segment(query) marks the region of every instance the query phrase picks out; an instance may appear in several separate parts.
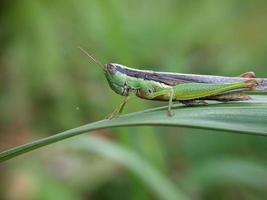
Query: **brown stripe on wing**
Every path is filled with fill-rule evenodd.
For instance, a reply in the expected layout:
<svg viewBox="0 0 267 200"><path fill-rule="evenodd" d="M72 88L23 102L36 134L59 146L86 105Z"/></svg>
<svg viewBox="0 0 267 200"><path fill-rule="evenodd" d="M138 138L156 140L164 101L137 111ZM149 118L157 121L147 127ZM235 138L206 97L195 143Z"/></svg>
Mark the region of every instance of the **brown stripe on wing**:
<svg viewBox="0 0 267 200"><path fill-rule="evenodd" d="M177 74L162 72L155 72L151 71L151 72L120 67L119 65L116 65L116 69L120 72L132 77L159 82L170 86L174 86L179 84L188 83L219 83L231 83L244 81L248 80L252 78L252 79L255 77L247 77L248 73L244 73L247 75L243 77L229 77L223 76L203 75L185 74L181 74L177 73ZM257 91L267 91L267 79L265 78L256 78L256 79L259 83L259 85L255 87L256 92Z"/></svg>
<svg viewBox="0 0 267 200"><path fill-rule="evenodd" d="M146 80L150 80L166 84L167 85L173 86L184 83L193 83L191 82L198 83L231 83L241 81L242 78L238 79L237 77L233 77L213 76L203 75L183 74L178 74L169 73L163 72L165 73L159 72L155 72L151 71L151 72L139 70L135 70L130 68L124 68L118 65L116 65L116 70L122 73L132 77L139 78Z"/></svg>
<svg viewBox="0 0 267 200"><path fill-rule="evenodd" d="M118 65L116 65L116 69L120 72L127 75L128 76L142 79L147 80L155 81L158 82L163 83L167 85L174 86L178 84L193 82L189 80L186 80L189 78L183 77L180 78L175 75L171 74L165 74L154 72L150 72L138 70L131 69L127 68L123 68Z"/></svg>

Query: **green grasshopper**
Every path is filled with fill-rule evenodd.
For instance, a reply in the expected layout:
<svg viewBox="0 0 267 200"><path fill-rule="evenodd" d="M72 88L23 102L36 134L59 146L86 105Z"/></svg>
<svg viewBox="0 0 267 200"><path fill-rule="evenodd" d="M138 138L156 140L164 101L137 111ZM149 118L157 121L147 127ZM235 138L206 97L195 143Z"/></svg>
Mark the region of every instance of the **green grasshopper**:
<svg viewBox="0 0 267 200"><path fill-rule="evenodd" d="M144 70L139 70L118 64L111 63L103 65L91 55L79 46L80 50L94 61L99 66L103 69L106 78L112 90L118 94L124 96L123 102L107 117L111 119L119 116L123 110L130 97L134 95L140 98L144 99L162 101L169 101L167 112L168 116L173 116L174 114L171 109L173 101L178 101L188 106L201 105L207 105L206 100L212 100L224 102L231 101L242 101L251 99L248 95L243 92L248 91L267 91L267 79L258 79L253 72L247 72L238 77L213 76L207 75L185 74L177 73L159 72Z"/></svg>

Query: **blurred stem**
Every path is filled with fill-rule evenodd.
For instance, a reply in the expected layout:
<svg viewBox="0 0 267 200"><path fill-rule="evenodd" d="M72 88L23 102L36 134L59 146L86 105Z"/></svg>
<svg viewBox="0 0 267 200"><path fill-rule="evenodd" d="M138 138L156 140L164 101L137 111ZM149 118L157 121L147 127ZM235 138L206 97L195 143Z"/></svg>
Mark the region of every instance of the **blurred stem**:
<svg viewBox="0 0 267 200"><path fill-rule="evenodd" d="M91 137L83 137L83 136L74 140L68 141L67 145L64 145L64 148L73 148L77 150L83 150L96 153L100 155L108 158L121 164L126 167L134 173L140 179L153 191L153 195L159 199L174 200L183 199L187 199L179 189L176 185L171 182L170 179L162 175L155 167L155 166L146 161L144 158L134 151L128 150L128 149L109 141L95 137L89 136ZM142 189L144 187L141 185Z"/></svg>

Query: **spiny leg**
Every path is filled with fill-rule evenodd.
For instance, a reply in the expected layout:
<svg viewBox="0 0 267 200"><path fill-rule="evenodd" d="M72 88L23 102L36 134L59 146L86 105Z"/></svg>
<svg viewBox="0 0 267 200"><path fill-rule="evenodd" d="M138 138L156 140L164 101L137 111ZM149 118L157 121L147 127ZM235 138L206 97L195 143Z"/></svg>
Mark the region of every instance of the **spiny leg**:
<svg viewBox="0 0 267 200"><path fill-rule="evenodd" d="M246 94L241 92L242 93L225 94L213 96L206 98L209 100L214 100L223 102L234 101L244 101L249 100L252 98Z"/></svg>
<svg viewBox="0 0 267 200"><path fill-rule="evenodd" d="M116 108L115 109L112 113L107 116L106 119L112 119L119 116L122 112L124 108L130 97L131 96L126 96L123 100L123 102Z"/></svg>
<svg viewBox="0 0 267 200"><path fill-rule="evenodd" d="M183 104L187 106L197 106L204 105L208 105L208 103L206 101L202 100L181 100L180 102Z"/></svg>

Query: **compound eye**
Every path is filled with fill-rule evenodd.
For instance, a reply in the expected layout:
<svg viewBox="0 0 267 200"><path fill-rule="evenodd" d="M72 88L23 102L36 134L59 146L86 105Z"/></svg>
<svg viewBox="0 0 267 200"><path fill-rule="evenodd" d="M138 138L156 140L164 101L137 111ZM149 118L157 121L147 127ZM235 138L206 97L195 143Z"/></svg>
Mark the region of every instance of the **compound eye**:
<svg viewBox="0 0 267 200"><path fill-rule="evenodd" d="M110 64L106 64L105 67L110 74L115 74L117 72L116 65L109 63Z"/></svg>

